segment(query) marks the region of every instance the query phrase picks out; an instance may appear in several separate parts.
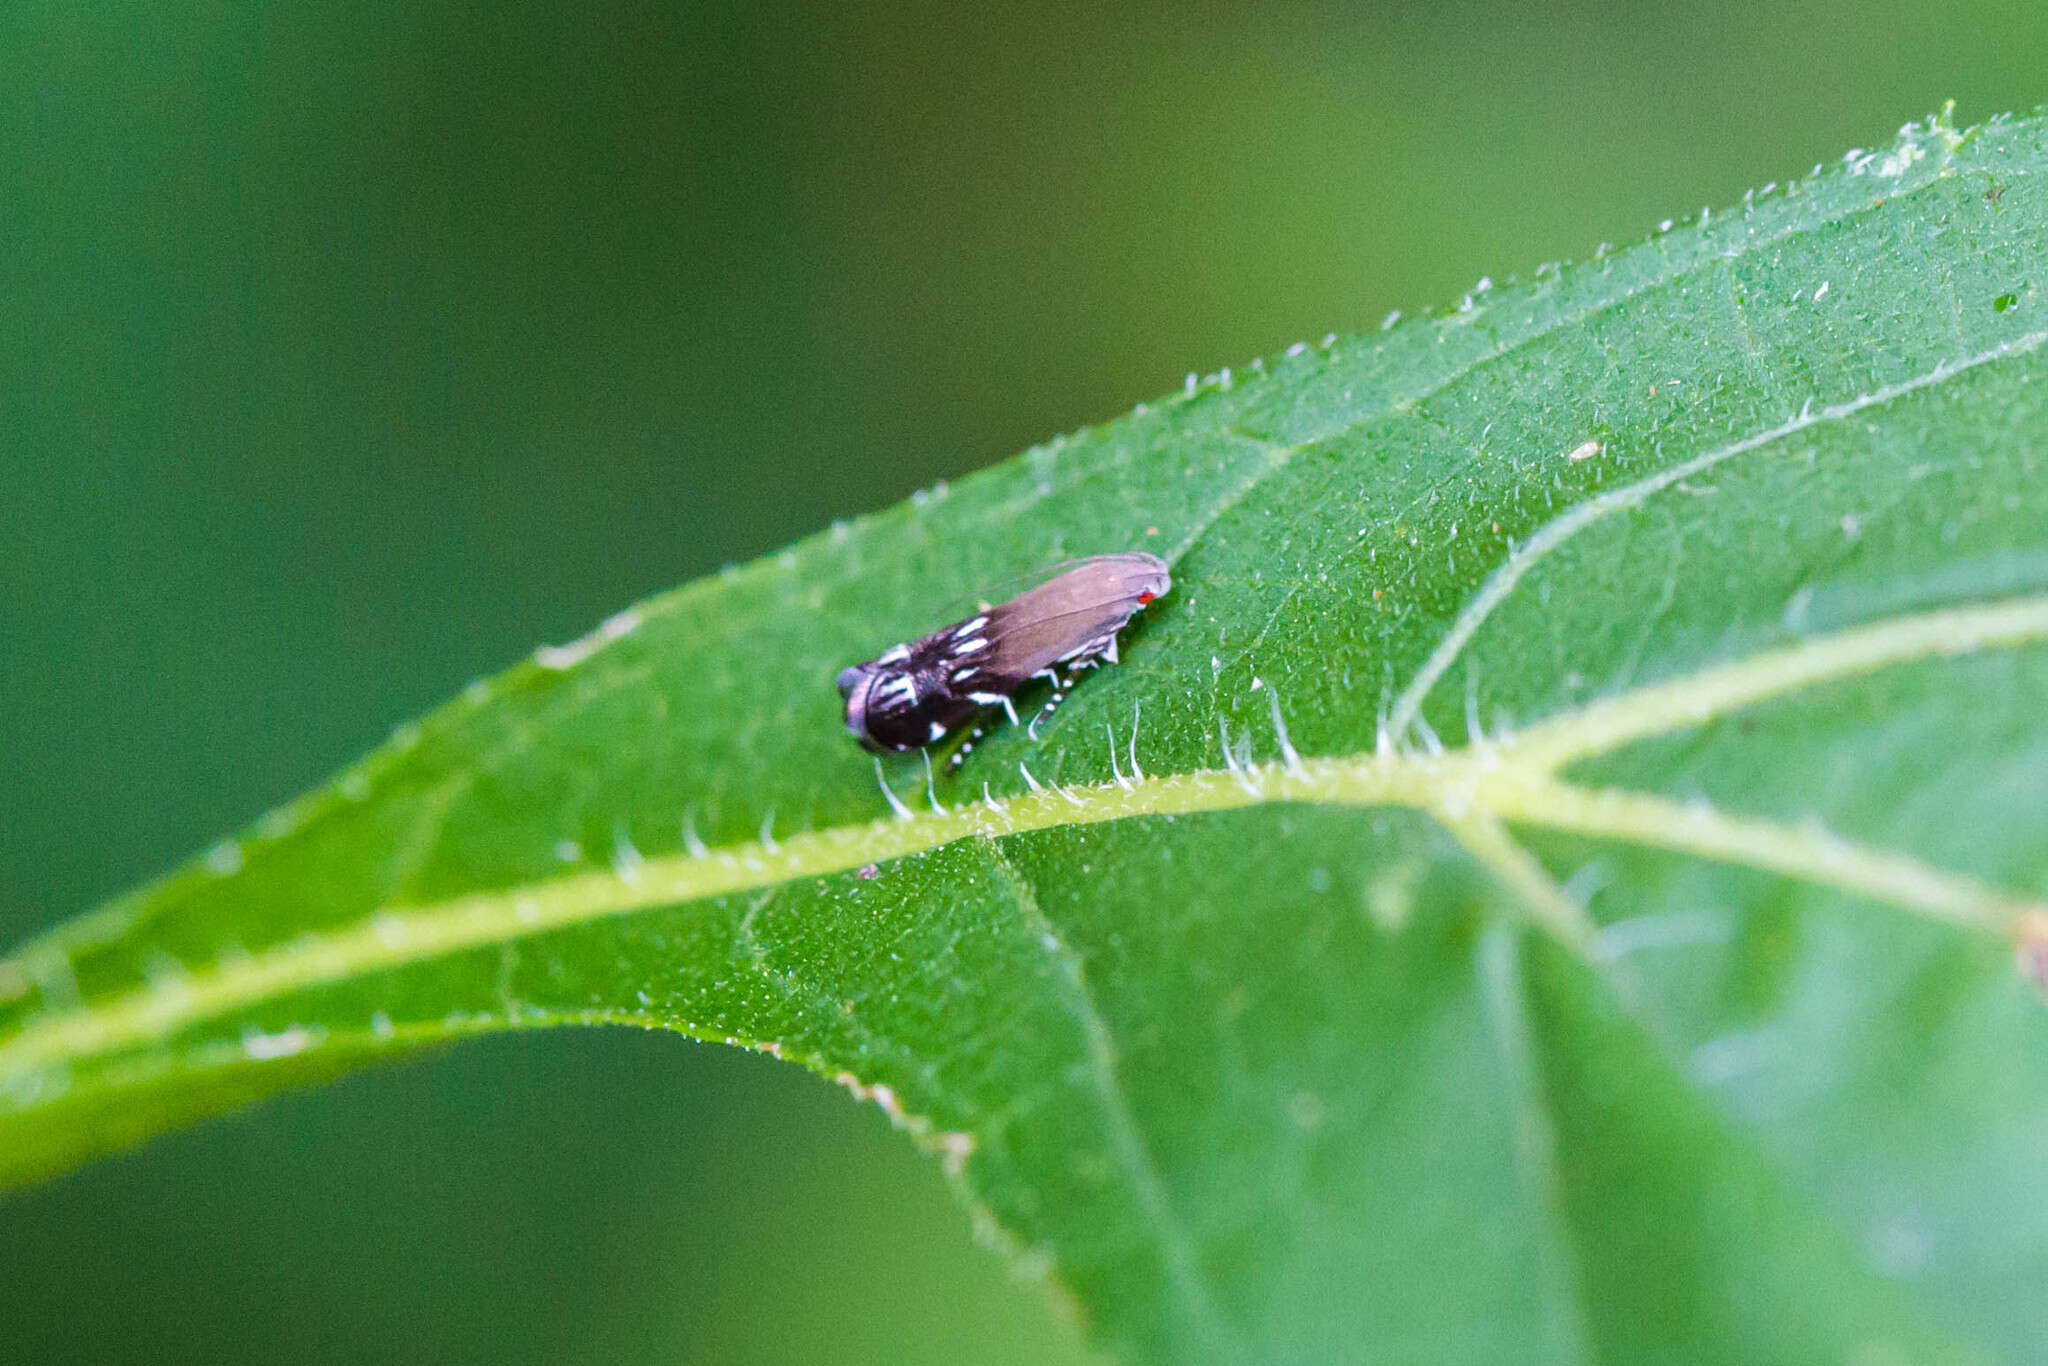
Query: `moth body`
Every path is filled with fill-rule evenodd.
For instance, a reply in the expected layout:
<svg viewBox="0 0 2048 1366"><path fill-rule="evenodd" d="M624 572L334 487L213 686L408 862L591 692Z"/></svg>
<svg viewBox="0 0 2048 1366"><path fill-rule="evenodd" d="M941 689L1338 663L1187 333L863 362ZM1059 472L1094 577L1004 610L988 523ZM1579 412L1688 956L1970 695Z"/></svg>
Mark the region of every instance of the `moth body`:
<svg viewBox="0 0 2048 1366"><path fill-rule="evenodd" d="M873 660L843 669L837 677L848 730L871 752L910 751L937 741L986 708L1000 705L1015 720L1011 696L1034 677L1051 676L1056 698L1063 697L1073 672L1106 661L1116 663L1116 636L1141 608L1171 590L1166 562L1151 554L1135 552L1080 559L1030 590L926 636L892 647Z"/></svg>

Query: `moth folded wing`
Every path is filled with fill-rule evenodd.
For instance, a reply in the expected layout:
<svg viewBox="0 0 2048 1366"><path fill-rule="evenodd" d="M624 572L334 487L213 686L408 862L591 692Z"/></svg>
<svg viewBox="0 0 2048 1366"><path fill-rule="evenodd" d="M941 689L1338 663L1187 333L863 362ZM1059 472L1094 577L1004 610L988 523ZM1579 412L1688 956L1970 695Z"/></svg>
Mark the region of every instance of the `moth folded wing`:
<svg viewBox="0 0 2048 1366"><path fill-rule="evenodd" d="M1136 553L1090 559L1005 603L990 609L979 635L986 641L985 673L1014 687L1058 663L1095 657L1112 646L1116 635L1140 608L1168 591L1172 583L1163 562L1148 554Z"/></svg>

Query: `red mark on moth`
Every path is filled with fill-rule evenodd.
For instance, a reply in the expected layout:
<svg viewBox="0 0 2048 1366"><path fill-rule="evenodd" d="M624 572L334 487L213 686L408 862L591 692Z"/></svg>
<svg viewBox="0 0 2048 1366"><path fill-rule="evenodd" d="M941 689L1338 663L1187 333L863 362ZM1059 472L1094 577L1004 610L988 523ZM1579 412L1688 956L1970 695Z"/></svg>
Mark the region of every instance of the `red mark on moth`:
<svg viewBox="0 0 2048 1366"><path fill-rule="evenodd" d="M1139 592L1136 599L1139 606L1147 605L1156 600L1156 594L1149 591Z"/></svg>

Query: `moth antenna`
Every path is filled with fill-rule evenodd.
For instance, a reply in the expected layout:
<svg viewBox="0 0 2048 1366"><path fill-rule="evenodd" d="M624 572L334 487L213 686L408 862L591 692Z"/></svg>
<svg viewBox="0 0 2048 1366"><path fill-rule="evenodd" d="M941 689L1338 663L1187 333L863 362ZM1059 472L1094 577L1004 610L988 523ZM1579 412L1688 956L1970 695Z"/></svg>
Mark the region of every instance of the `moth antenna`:
<svg viewBox="0 0 2048 1366"><path fill-rule="evenodd" d="M1268 691L1270 707L1274 726L1287 772L1295 778L1306 777L1300 756L1293 745L1283 716L1277 693L1277 687L1269 687Z"/></svg>
<svg viewBox="0 0 2048 1366"><path fill-rule="evenodd" d="M772 830L775 812L771 806L764 817L760 829L760 842L769 853L774 854L780 852L780 847L773 836Z"/></svg>
<svg viewBox="0 0 2048 1366"><path fill-rule="evenodd" d="M886 781L879 756L875 756L874 761L875 775L879 786L890 806L898 818L906 821L914 819L914 814L898 797Z"/></svg>
<svg viewBox="0 0 2048 1366"><path fill-rule="evenodd" d="M1034 792L1043 792L1044 788L1030 773L1024 763L1020 758L1018 765L1020 772L1030 789Z"/></svg>
<svg viewBox="0 0 2048 1366"><path fill-rule="evenodd" d="M934 771L928 750L919 750L926 771L928 800L934 813L942 815L947 814L946 808L941 805L936 795Z"/></svg>
<svg viewBox="0 0 2048 1366"><path fill-rule="evenodd" d="M1119 767L1114 735L1113 726L1106 720L1105 729L1109 742L1109 754L1114 780L1119 787L1125 790L1132 790L1132 784L1122 773Z"/></svg>
<svg viewBox="0 0 2048 1366"><path fill-rule="evenodd" d="M1134 780L1140 782L1146 779L1139 765L1136 750L1136 744L1140 721L1141 699L1134 699L1133 728L1130 737L1128 752L1130 772Z"/></svg>
<svg viewBox="0 0 2048 1366"><path fill-rule="evenodd" d="M684 846L689 855L694 858L703 858L708 856L710 851L695 829L694 806L686 810L681 823L681 835Z"/></svg>

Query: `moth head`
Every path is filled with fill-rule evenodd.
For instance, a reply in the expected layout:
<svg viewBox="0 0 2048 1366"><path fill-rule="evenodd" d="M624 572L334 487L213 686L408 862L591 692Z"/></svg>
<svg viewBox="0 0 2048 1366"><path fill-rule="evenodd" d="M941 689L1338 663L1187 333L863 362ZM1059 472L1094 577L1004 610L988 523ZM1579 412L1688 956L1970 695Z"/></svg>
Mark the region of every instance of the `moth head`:
<svg viewBox="0 0 2048 1366"><path fill-rule="evenodd" d="M841 670L836 679L838 689L845 703L845 728L866 748L875 752L880 752L868 731L867 722L868 702L876 672L868 665L854 665Z"/></svg>

